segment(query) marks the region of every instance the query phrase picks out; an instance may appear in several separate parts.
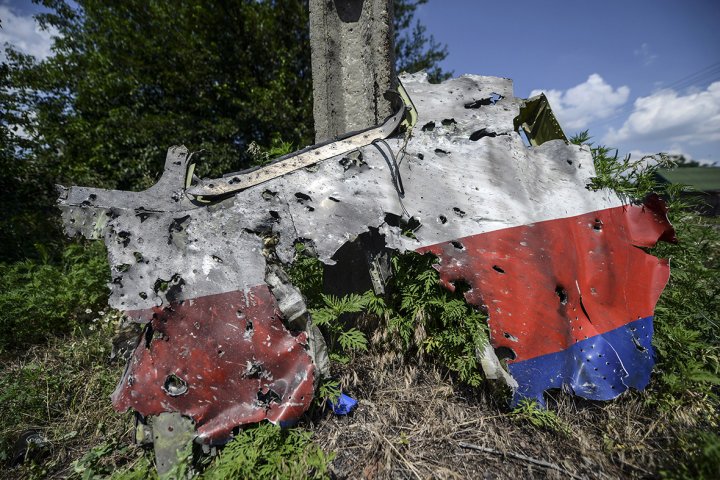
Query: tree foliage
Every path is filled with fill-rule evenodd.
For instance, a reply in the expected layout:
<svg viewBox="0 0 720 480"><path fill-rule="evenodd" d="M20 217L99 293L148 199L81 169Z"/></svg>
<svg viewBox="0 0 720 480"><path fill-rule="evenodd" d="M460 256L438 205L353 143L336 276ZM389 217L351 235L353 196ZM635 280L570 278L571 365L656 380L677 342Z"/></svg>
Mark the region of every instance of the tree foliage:
<svg viewBox="0 0 720 480"><path fill-rule="evenodd" d="M405 71L412 73L426 69L430 82L439 82L450 77L452 72L444 72L438 64L448 56L447 46L438 43L432 35L427 36L427 28L414 18L418 7L428 2L428 0L394 0L394 9L395 53L397 73Z"/></svg>

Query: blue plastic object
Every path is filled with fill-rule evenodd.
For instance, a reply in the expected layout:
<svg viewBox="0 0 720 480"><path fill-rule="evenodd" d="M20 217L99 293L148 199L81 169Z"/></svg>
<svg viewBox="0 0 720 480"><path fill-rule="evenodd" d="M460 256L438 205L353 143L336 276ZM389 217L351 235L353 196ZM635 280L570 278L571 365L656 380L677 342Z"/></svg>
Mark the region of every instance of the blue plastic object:
<svg viewBox="0 0 720 480"><path fill-rule="evenodd" d="M328 403L330 407L336 415L347 415L356 407L358 402L354 399L347 395L341 393L336 403L328 399Z"/></svg>

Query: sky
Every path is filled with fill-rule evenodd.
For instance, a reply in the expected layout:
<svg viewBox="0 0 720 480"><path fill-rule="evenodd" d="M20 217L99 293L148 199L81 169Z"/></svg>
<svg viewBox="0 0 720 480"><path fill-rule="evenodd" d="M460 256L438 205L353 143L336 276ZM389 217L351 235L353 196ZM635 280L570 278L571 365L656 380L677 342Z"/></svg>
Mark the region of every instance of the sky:
<svg viewBox="0 0 720 480"><path fill-rule="evenodd" d="M513 78L516 96L527 97L544 91L567 135L588 129L593 142L616 148L621 155L630 153L634 156L663 152L682 154L699 162L720 164L720 0L563 0L495 2L480 0L432 0L418 8L417 17L439 43L447 45L449 55L440 65L457 76L466 73ZM41 31L31 16L41 9L27 0L0 0L0 44L8 43L39 58L49 55L53 32Z"/></svg>
<svg viewBox="0 0 720 480"><path fill-rule="evenodd" d="M635 156L658 152L679 153L696 160L720 165L720 0L563 0L495 2L463 0L432 0L419 8L417 17L440 44L447 44L449 55L440 65L457 76L466 73L513 78L516 96L524 98L544 91L567 135L588 129L593 142L617 148L621 155L631 153Z"/></svg>

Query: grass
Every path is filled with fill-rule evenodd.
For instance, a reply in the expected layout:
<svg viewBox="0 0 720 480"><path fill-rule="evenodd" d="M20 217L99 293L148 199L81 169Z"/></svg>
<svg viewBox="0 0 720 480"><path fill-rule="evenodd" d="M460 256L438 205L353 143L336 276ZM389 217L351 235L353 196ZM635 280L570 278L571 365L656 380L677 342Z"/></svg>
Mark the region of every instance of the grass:
<svg viewBox="0 0 720 480"><path fill-rule="evenodd" d="M81 456L91 446L112 440L128 445L130 440L131 416L115 414L110 404L109 397L125 366L108 362L111 348L109 339L113 337L118 316L111 312L90 321L90 325L69 335L52 338L46 343L32 347L5 364L0 372L0 457L7 463L24 450L14 444L23 432L34 431L44 444L30 455L35 461L25 463L12 474L18 478L39 478L72 476L71 461ZM123 457L119 462L130 461Z"/></svg>

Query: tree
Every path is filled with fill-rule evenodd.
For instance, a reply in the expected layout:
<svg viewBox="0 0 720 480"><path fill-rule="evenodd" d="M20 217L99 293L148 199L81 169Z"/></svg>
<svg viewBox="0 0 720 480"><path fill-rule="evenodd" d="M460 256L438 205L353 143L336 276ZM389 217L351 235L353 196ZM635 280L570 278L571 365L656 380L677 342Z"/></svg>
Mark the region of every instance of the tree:
<svg viewBox="0 0 720 480"><path fill-rule="evenodd" d="M394 9L395 50L396 66L396 72L406 71L412 73L422 70L427 70L430 82L439 82L450 77L453 72L444 72L438 64L447 57L448 53L447 47L438 43L432 35L427 36L427 28L417 20L413 23L415 13L419 5L427 4L428 0L394 0Z"/></svg>
<svg viewBox="0 0 720 480"><path fill-rule="evenodd" d="M200 175L216 175L250 166L253 157L246 152L252 141L267 149L283 140L299 147L312 143L312 106L307 2L300 0L223 0L216 2L127 0L122 2L42 0L52 12L37 16L42 26L55 28L60 32L53 45L54 54L42 62L9 48L1 72L0 108L8 114L0 120L1 163L5 172L0 199L5 208L0 224L0 260L30 255L33 242L58 238L47 217L55 217L53 184L82 184L124 189L143 189L152 184L161 172L167 147L183 143L193 151L204 150ZM399 68L431 67L446 54L418 23L410 35L406 31L420 2L396 0Z"/></svg>

